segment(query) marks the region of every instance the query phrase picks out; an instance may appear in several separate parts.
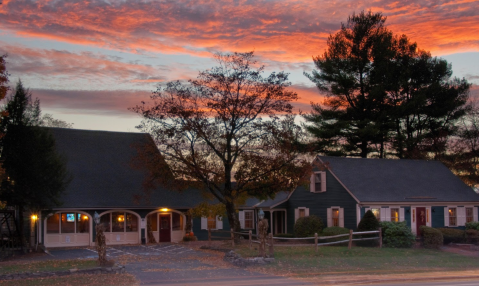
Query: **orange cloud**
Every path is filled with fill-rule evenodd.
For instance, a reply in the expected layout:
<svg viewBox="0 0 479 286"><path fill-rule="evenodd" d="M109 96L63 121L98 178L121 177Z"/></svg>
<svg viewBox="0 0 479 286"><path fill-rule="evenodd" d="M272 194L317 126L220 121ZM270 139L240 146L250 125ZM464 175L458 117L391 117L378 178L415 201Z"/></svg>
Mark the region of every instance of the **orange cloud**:
<svg viewBox="0 0 479 286"><path fill-rule="evenodd" d="M350 1L323 2L290 0L278 1L259 0L255 1L238 0L234 1L188 1L184 0L160 2L156 1L59 1L47 0L39 1L18 0L5 2L0 7L0 29L8 30L20 36L50 39L77 44L95 46L132 52L181 53L210 57L210 51L244 51L253 50L272 61L291 62L311 61L311 56L323 53L329 33L335 33L352 12L364 10L381 11L387 16L390 27L397 33L404 33L419 43L422 49L430 50L437 54L479 50L479 17L476 12L479 1L466 0L460 1L447 0L439 2L422 1L418 2L382 0L362 2Z"/></svg>

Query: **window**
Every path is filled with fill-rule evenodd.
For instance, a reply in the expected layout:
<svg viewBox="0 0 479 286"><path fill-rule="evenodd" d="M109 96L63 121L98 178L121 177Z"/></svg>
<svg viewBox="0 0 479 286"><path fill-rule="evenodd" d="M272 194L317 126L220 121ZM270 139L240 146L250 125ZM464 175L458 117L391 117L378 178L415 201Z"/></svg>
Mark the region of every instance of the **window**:
<svg viewBox="0 0 479 286"><path fill-rule="evenodd" d="M472 222L474 221L473 212L473 208L471 207L467 207L466 210L466 223Z"/></svg>
<svg viewBox="0 0 479 286"><path fill-rule="evenodd" d="M449 226L457 226L457 209L455 208L450 208L448 209L449 215Z"/></svg>
<svg viewBox="0 0 479 286"><path fill-rule="evenodd" d="M183 228L183 216L181 214L174 212L172 212L172 221L173 225L172 226L172 230L182 230Z"/></svg>
<svg viewBox="0 0 479 286"><path fill-rule="evenodd" d="M399 222L399 209L397 208L392 208L390 209L391 215L391 221L394 222Z"/></svg>
<svg viewBox="0 0 479 286"><path fill-rule="evenodd" d="M60 230L59 218L59 214L55 214L47 218L47 234L58 234Z"/></svg>
<svg viewBox="0 0 479 286"><path fill-rule="evenodd" d="M216 217L213 217L211 216L207 218L207 228L210 229L216 229Z"/></svg>
<svg viewBox="0 0 479 286"><path fill-rule="evenodd" d="M78 213L77 214L76 233L88 233L89 231L89 220L87 215Z"/></svg>
<svg viewBox="0 0 479 286"><path fill-rule="evenodd" d="M244 228L247 229L253 229L254 227L254 220L253 211L244 211Z"/></svg>
<svg viewBox="0 0 479 286"><path fill-rule="evenodd" d="M111 212L113 213L108 213L101 216L100 221L103 224L105 232L138 232L138 218L134 214L123 212Z"/></svg>
<svg viewBox="0 0 479 286"><path fill-rule="evenodd" d="M129 213L125 213L126 217L126 223L125 221L126 227L126 232L137 232L138 230L138 221L137 217L133 214Z"/></svg>
<svg viewBox="0 0 479 286"><path fill-rule="evenodd" d="M61 233L75 233L75 214L67 213L62 213L61 216Z"/></svg>
<svg viewBox="0 0 479 286"><path fill-rule="evenodd" d="M375 215L379 222L380 220L381 222L380 212L381 214L380 209L381 208L371 208L372 213Z"/></svg>
<svg viewBox="0 0 479 286"><path fill-rule="evenodd" d="M326 190L326 172L315 172L311 175L310 184L310 192L325 192Z"/></svg>
<svg viewBox="0 0 479 286"><path fill-rule="evenodd" d="M158 223L157 218L158 220L158 214L156 213L149 215L147 221L151 231L157 231L158 229Z"/></svg>
<svg viewBox="0 0 479 286"><path fill-rule="evenodd" d="M110 225L110 219L111 213L107 213L107 214L102 215L100 219L100 224L103 224L104 230L104 232L111 232Z"/></svg>
<svg viewBox="0 0 479 286"><path fill-rule="evenodd" d="M332 225L335 226L339 226L339 209L337 208L333 208L332 211Z"/></svg>
<svg viewBox="0 0 479 286"><path fill-rule="evenodd" d="M124 228L125 222L125 217L124 213L117 212L113 212L112 215L112 223L111 221L112 228L112 232L124 232L125 230L125 226Z"/></svg>
<svg viewBox="0 0 479 286"><path fill-rule="evenodd" d="M305 217L306 216L305 213L305 209L299 209L299 218Z"/></svg>

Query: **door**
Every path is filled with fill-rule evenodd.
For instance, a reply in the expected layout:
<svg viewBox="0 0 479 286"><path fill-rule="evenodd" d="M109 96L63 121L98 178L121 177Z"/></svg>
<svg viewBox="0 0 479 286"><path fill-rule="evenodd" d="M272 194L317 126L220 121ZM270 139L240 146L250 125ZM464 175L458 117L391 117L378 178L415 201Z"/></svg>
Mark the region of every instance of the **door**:
<svg viewBox="0 0 479 286"><path fill-rule="evenodd" d="M420 227L426 225L426 208L424 207L416 207L416 222L417 232L416 232L418 236L421 236L422 234L420 231Z"/></svg>
<svg viewBox="0 0 479 286"><path fill-rule="evenodd" d="M160 228L159 239L160 242L171 242L171 215L169 214L160 214L159 217L160 218L159 221Z"/></svg>

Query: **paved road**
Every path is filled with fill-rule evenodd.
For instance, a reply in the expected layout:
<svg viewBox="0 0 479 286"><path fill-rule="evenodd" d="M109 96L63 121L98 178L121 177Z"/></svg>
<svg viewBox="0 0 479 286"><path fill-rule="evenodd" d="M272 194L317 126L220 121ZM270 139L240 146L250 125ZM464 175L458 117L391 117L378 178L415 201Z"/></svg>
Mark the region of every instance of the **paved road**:
<svg viewBox="0 0 479 286"><path fill-rule="evenodd" d="M113 259L123 259L127 258L126 271L134 276L140 281L141 285L206 285L211 286L224 285L315 285L306 282L275 276L262 274L249 271L246 269L238 268L225 263L211 263L212 260L218 260L218 256L208 253L191 249L175 244L160 244L156 245L151 245L117 246L107 247L107 257ZM50 256L44 256L38 259L75 259L94 258L98 257L94 248L76 248L74 249L50 249Z"/></svg>
<svg viewBox="0 0 479 286"><path fill-rule="evenodd" d="M443 286L479 286L479 281L435 281L433 282L427 282L407 283L403 282L393 283L377 284L379 283L373 284L360 284L363 285L371 285L392 286Z"/></svg>

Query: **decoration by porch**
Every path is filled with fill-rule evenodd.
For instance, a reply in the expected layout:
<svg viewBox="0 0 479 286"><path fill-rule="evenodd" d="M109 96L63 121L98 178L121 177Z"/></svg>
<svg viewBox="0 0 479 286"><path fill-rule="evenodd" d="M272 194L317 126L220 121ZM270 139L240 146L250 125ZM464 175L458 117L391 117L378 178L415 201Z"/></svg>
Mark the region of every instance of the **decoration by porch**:
<svg viewBox="0 0 479 286"><path fill-rule="evenodd" d="M147 220L147 235L148 243L157 243L152 231L151 221L149 220Z"/></svg>
<svg viewBox="0 0 479 286"><path fill-rule="evenodd" d="M100 224L100 217L99 215L95 210L94 219L96 226L96 238L95 243L96 241L96 248L98 253L99 259L98 257L98 262L100 266L103 266L107 264L106 253L106 239L104 233L104 228L103 224Z"/></svg>
<svg viewBox="0 0 479 286"><path fill-rule="evenodd" d="M261 208L258 214L259 221L258 226L258 231L260 244L259 249L259 253L261 257L266 257L266 243L268 228L269 227L267 219L264 219L264 213L262 209Z"/></svg>

